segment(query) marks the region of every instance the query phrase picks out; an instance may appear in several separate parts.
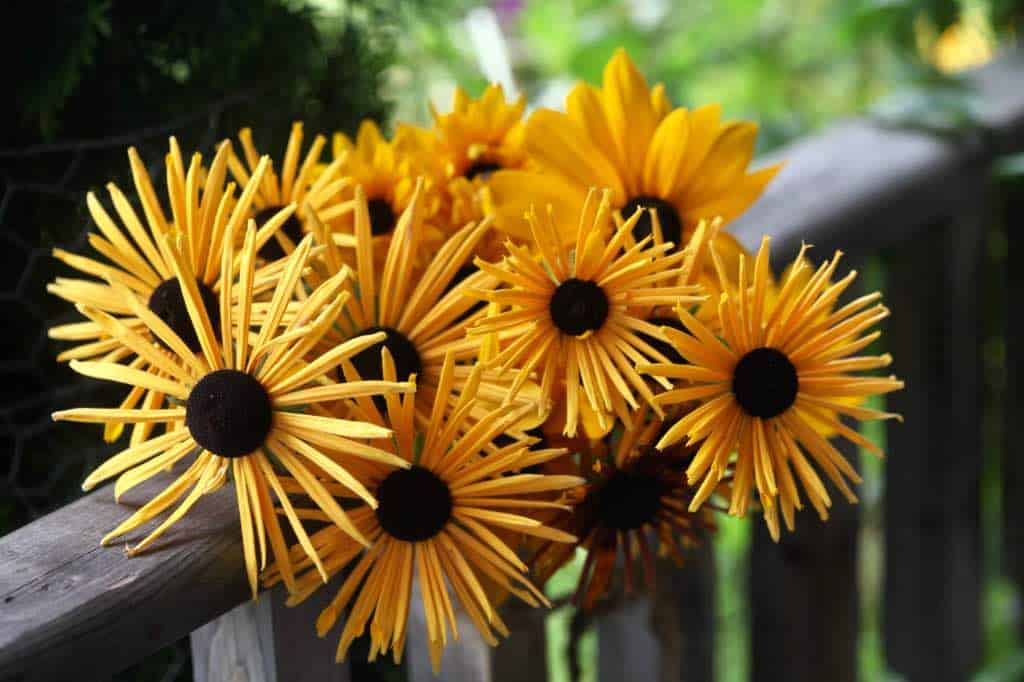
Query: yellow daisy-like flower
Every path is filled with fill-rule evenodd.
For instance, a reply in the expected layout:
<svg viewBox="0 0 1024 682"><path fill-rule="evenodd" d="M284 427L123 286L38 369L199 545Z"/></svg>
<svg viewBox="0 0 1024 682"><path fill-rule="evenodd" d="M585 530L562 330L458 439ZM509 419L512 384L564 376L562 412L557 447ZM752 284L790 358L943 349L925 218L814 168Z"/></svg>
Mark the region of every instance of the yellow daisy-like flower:
<svg viewBox="0 0 1024 682"><path fill-rule="evenodd" d="M336 163L341 162L340 171L351 183L341 202L320 213L319 218L340 233L353 234L355 230L356 186L361 187L369 212L371 235L382 239L382 250L398 226L399 218L413 201L419 176L424 178L418 199L423 230L429 230L429 221L438 209L438 201L435 195L436 182L421 162L418 138L406 127L401 127L394 140L386 140L373 120L365 120L361 124L354 141L342 133L335 133L333 140L333 152Z"/></svg>
<svg viewBox="0 0 1024 682"><path fill-rule="evenodd" d="M123 192L112 182L107 186L118 220L111 216L93 193L87 195L87 207L100 232L88 234L89 243L109 262L101 261L55 249L54 256L72 268L100 280L58 277L46 290L64 299L118 317L121 324L141 333L147 333L144 322L134 313L132 305L114 286L121 285L146 301L147 308L173 330L193 353L200 350L199 339L190 322L173 265L175 256L165 236L173 232L180 236L190 271L196 274L196 288L210 313L215 333L219 333L217 297L225 282L231 282L232 271L221 268L225 235L239 234L269 164L266 158L258 162L239 198L235 196L235 185L224 182L230 154L230 143L221 144L209 168L203 167L201 154L193 154L187 169L177 142L172 136L166 164L170 221L167 217L143 163L134 147L127 151L135 186L146 220L140 218ZM132 369L160 374L160 369L110 335L105 327L93 320L55 326L48 331L50 338L77 342L76 346L58 355L58 361L100 358L104 362L125 362ZM120 407L127 410L141 404L150 410L163 406L163 393L134 385ZM256 235L257 246L265 244L292 215L294 204L277 211ZM273 286L281 270L281 263L261 267L254 275L253 292L262 292ZM147 422L135 425L130 442L135 445L146 439L155 425ZM123 429L122 423L110 423L103 430L108 443L118 439ZM232 301L237 300L237 291L232 291Z"/></svg>
<svg viewBox="0 0 1024 682"><path fill-rule="evenodd" d="M416 411L417 423L423 425L428 422L446 356L451 354L460 363L455 372L460 381L465 380L480 350L478 340L466 338L467 329L485 313L478 301L466 294L471 289L491 289L499 283L493 276L468 270L474 250L489 228L490 220L471 223L445 240L438 249L424 255L418 226L422 186L421 182L399 219L381 265L374 251L371 211L360 186L356 186L354 240L345 235L324 236L327 246L324 259L330 272L345 268L342 252L348 245L355 246L354 275L349 284L352 294L322 345L326 348L366 333L384 332L387 338L353 358L353 363L361 377L382 379L381 346L386 347L394 360L399 377L417 376ZM487 375L478 390L479 399L498 404L509 399L508 388ZM412 266L418 258L427 263L422 271Z"/></svg>
<svg viewBox="0 0 1024 682"><path fill-rule="evenodd" d="M624 244L645 211L638 210L606 239L609 225L609 194L606 190L598 201L596 192L590 193L580 215L573 251L566 248L551 210L544 220L533 212L528 216L533 237L532 248L540 254L539 261L527 247L508 243L508 256L497 265L476 258L477 266L506 285L495 291L474 291L480 297L509 307L499 314L483 317L469 333L473 335L496 335L504 347L488 364L519 369L516 386L536 370L540 375L541 405L549 403L558 380L565 379L565 435L575 436L582 411L589 407L600 423L610 428L609 412L628 422L629 411L639 408L635 393L653 405L653 392L636 370L634 365L652 360L666 362L666 358L639 335L661 338L661 331L635 314L634 308L700 302L698 287L672 284L680 277L683 252L666 255L672 244L651 245L649 237L624 251Z"/></svg>
<svg viewBox="0 0 1024 682"><path fill-rule="evenodd" d="M583 479L572 476L515 473L524 468L564 455L564 450L529 451L530 440L516 440L496 450L491 444L519 419L522 406L506 405L495 409L478 420L471 417L483 369L478 364L464 383L455 381L455 362L451 354L446 358L427 427L416 429L414 396L386 395L387 408L382 414L371 399L359 398L355 409L364 419L395 432L389 450L412 465L399 471L369 463L364 479L379 501L376 510L363 506L349 514L357 529L372 542L367 551L333 526L314 534L313 541L330 575L355 562L333 602L320 614L316 630L323 637L348 610L336 657L342 661L354 639L370 629L370 661L391 649L395 661L400 661L405 643L413 579L417 579L423 602L430 656L436 673L450 632L457 633L451 591L489 645L497 645L496 633L509 634L482 585L488 579L532 605L549 604L543 594L525 578L527 567L500 537L506 529L557 542L574 542L574 536L549 528L525 514L533 509L564 507L539 497L579 485ZM319 577L312 571L298 579L300 590L288 603L299 603L319 587ZM395 366L384 351L385 377L395 378ZM324 519L322 513L314 512L309 518Z"/></svg>
<svg viewBox="0 0 1024 682"><path fill-rule="evenodd" d="M603 444L583 450L580 469L589 482L577 493L578 499L568 513L559 514L553 526L575 535L580 539L576 545L559 545L543 540L528 552L532 575L541 586L581 548L586 549L587 557L580 575L573 601L589 611L609 592L620 553L623 559L624 586L627 593L633 590L635 562L642 567L644 583L653 584L655 556L670 556L678 563L684 562L686 549L693 546L716 527L708 504L696 513L686 508L694 492L683 482L681 474L693 456L693 448L676 447L662 453L653 448L663 428L663 420L647 418L647 407L632 415L633 421L619 435L610 459L602 454ZM727 490L727 478L722 485L722 492Z"/></svg>
<svg viewBox="0 0 1024 682"><path fill-rule="evenodd" d="M549 202L570 214L579 210L590 187L610 187L612 208L625 220L639 207L655 209L634 225L635 239L654 233L682 248L699 220L719 217L728 222L744 211L759 195L779 169L779 165L747 173L755 148L757 125L751 122L721 122L719 105L708 105L691 111L684 108L673 109L661 84L651 89L624 50L618 50L606 66L601 90L583 82L575 86L566 99L566 113L543 109L533 112L525 127L524 149L538 171L498 172L488 182L497 208L496 227L521 238L528 235L522 216L531 201Z"/></svg>
<svg viewBox="0 0 1024 682"><path fill-rule="evenodd" d="M325 168L320 166L321 154L327 139L322 135L318 135L302 158L303 124L295 121L292 126L281 164L280 178L275 172L272 160L257 185L257 191L253 198L254 216L258 226L262 226L284 206L294 204L298 208L285 222L274 238L261 246L259 254L264 260L277 260L290 253L309 230L309 213L318 211L333 203L349 182L341 173L344 158L338 158ZM248 185L261 159L250 128L243 128L238 135L245 159L244 163L232 150L229 160L230 172L241 185Z"/></svg>
<svg viewBox="0 0 1024 682"><path fill-rule="evenodd" d="M258 571L266 562L268 541L285 582L294 589L294 575L274 504L275 497L308 558L326 581L324 566L293 508L281 479L284 471L335 525L357 543L369 543L322 483L333 480L374 506L377 500L340 463L342 456L369 459L384 467L408 467L407 461L359 441L390 437L391 431L379 425L311 415L295 411L296 407L358 396L412 391L413 384L378 381L335 383L330 379L335 365L380 340L381 334L357 338L308 363L302 359L327 331L349 295L342 289L347 272L340 273L310 294L284 329L279 326L310 256L311 237L304 238L287 262L262 325L253 336L250 331L257 248L255 222L251 222L241 251L239 305L233 308L227 285L213 302L219 314L220 343L213 330L214 317L203 298L188 260L176 246L167 248L201 352L197 354L126 286L113 284L145 326L172 354L161 351L147 336L99 310L80 305L80 310L110 335L160 370L160 375L105 361L71 361L73 370L90 377L137 386L168 396L176 405L165 409L124 409L80 408L54 413L54 420L130 423L167 423L166 433L127 448L102 464L83 483L84 490L116 475L115 497L196 453L176 480L102 539L105 544L177 505L153 531L128 551L141 552L184 516L201 496L221 486L230 472L236 487L246 569L255 599ZM225 235L221 267L229 271L234 257L231 235Z"/></svg>
<svg viewBox="0 0 1024 682"><path fill-rule="evenodd" d="M823 520L832 502L812 462L854 503L857 499L847 482L859 483L861 479L845 458L814 427L819 424L881 456L880 449L837 418L839 414L863 420L899 418L893 414L847 404L847 397L861 398L901 389L904 383L892 377L855 376L853 372L888 367L892 356L856 356L881 334L866 331L889 314L876 291L833 310L838 298L856 278L855 270L835 283L831 282L841 254L822 264L808 280L802 277L804 249L774 301L767 298L769 240L765 237L754 263L752 287L740 287L735 295L723 294L719 300L720 339L681 305L675 310L689 334L663 327L665 335L688 364L656 364L641 366L638 370L658 377L688 380L692 385L660 394L656 400L663 405L699 400L700 406L676 422L658 442L659 450L683 440L700 446L686 473L689 484L700 487L689 508L696 511L714 490L729 468L731 456L736 452L734 485L731 492L730 515L745 516L754 486L764 509L765 519L774 538L779 539L779 507L790 531L793 527L795 509L803 508L796 480ZM740 259L740 281L745 281L746 259Z"/></svg>
<svg viewBox="0 0 1024 682"><path fill-rule="evenodd" d="M527 162L523 146L523 132L522 117L525 106L525 97L520 96L515 102L507 102L501 84L490 84L479 99L473 100L459 86L455 89L452 112L441 115L431 106L435 129L444 150L446 174L448 178L464 177L469 180L480 179L485 180L497 170L523 168Z"/></svg>

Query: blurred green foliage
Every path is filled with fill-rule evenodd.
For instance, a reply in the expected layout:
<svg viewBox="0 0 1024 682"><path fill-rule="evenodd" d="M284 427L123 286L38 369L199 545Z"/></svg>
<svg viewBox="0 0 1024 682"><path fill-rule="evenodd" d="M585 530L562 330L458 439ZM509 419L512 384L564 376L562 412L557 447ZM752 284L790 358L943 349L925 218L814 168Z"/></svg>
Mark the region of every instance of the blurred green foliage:
<svg viewBox="0 0 1024 682"><path fill-rule="evenodd" d="M1019 29L1024 12L1021 0L720 0L696 3L665 0L568 0L561 2L507 1L492 4L506 44L487 43L484 51L505 52L517 85L534 105L558 106L573 78L599 83L602 67L617 47L624 46L651 82L664 82L674 103L689 106L719 101L728 115L760 121L762 152L821 126L839 116L862 111L896 89L947 93L943 99L910 100L887 115L896 118L965 106L952 95L954 80L940 74L923 55L925 43L941 34L968 10L992 28L992 40L1006 39ZM441 108L448 107L448 91L454 82L478 93L487 81L480 67L482 51L474 48L473 21L409 25L399 62L395 97L399 116L423 121L426 114L425 98L433 96Z"/></svg>

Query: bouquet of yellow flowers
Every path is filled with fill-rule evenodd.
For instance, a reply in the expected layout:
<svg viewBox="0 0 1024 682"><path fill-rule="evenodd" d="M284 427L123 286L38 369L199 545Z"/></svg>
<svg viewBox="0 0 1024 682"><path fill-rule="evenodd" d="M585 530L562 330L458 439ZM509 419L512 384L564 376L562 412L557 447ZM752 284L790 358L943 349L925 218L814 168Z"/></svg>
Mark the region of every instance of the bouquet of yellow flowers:
<svg viewBox="0 0 1024 682"><path fill-rule="evenodd" d="M840 253L813 268L802 252L780 278L772 274L768 237L750 254L728 232L728 224L757 198L780 167L749 171L758 130L754 123L722 121L719 107L675 108L620 50L606 66L601 88L579 82L567 96L564 112L526 109L493 84L476 100L457 89L451 113L434 113L432 128L399 125L391 140L366 121L354 138L317 136L305 147L303 126L296 122L282 157L262 155L248 129L218 145L211 159L184 154L172 137L166 159L166 189L158 192L137 152L128 150L135 198L110 183L108 204L89 194L96 258L54 251L81 278L57 278L48 290L74 304L84 319L51 329L50 336L74 343L59 357L81 374L127 386L117 407L79 407L55 413L54 419L102 424L109 443L130 427L126 445L86 478L85 489L113 477L115 497L165 470L174 481L103 538L104 543L162 518L128 553L142 552L207 494L229 483L235 488L247 578L252 592L281 581L297 604L344 571L340 590L314 625L321 635L340 628L339 661L357 636L370 632L370 655L403 655L414 579L419 587L435 669L461 608L491 645L509 633L496 608L511 596L540 607L545 581L580 550L587 553L575 601L589 609L609 593L619 565L627 588L650 582L656 556L683 561L689 548L715 529L715 514L760 514L776 540L807 501L824 520L832 503L826 479L853 503L858 474L829 441L839 436L882 454L845 421L897 418L863 405L864 398L903 388L896 378L861 373L888 367L892 357L861 354L880 334L872 328L888 314L877 293L841 300L857 274L838 275Z"/></svg>

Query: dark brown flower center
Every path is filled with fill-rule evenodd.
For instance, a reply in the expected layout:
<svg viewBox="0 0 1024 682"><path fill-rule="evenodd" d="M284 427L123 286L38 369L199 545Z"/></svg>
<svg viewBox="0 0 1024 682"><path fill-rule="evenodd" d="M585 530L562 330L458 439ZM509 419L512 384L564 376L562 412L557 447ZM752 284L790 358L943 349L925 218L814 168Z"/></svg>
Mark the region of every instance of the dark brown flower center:
<svg viewBox="0 0 1024 682"><path fill-rule="evenodd" d="M376 516L384 531L396 539L412 542L424 541L437 535L452 517L453 499L447 484L433 472L421 466L413 466L408 469L398 469L387 476L379 486L376 493L378 504Z"/></svg>
<svg viewBox="0 0 1024 682"><path fill-rule="evenodd" d="M272 425L272 407L270 397L261 383L249 374L235 370L225 369L215 371L203 377L190 392L186 405L186 425L197 444L211 453L224 457L238 457L246 455L263 445Z"/></svg>
<svg viewBox="0 0 1024 682"><path fill-rule="evenodd" d="M599 523L605 527L625 531L638 529L653 521L660 508L663 485L657 477L644 473L619 470L612 474L608 480L596 491L596 512Z"/></svg>
<svg viewBox="0 0 1024 682"><path fill-rule="evenodd" d="M278 260L287 255L278 238L278 234L282 233L287 236L293 245L297 245L303 238L303 230L300 222L293 211L279 229L259 250L259 256L265 260L270 261ZM258 211L254 217L257 226L261 227L283 208L279 206L269 206Z"/></svg>
<svg viewBox="0 0 1024 682"><path fill-rule="evenodd" d="M158 285L151 294L148 303L149 309L171 328L191 351L200 352L201 345L194 325L189 315L178 278L171 278ZM205 309L216 337L220 340L220 313L218 296L202 282L197 280L197 286L202 304ZM166 344L156 336L157 343L166 348Z"/></svg>
<svg viewBox="0 0 1024 682"><path fill-rule="evenodd" d="M386 199L380 198L369 199L367 205L372 235L377 236L385 235L391 233L395 226L396 218L392 206Z"/></svg>
<svg viewBox="0 0 1024 682"><path fill-rule="evenodd" d="M733 373L732 390L742 409L751 416L763 418L771 418L780 415L793 405L797 397L799 382L796 368L785 354L774 348L762 347L750 351L740 359Z"/></svg>
<svg viewBox="0 0 1024 682"><path fill-rule="evenodd" d="M663 241L671 242L681 249L682 229L682 222L677 210L672 204L660 198L651 196L641 195L629 200L620 211L622 218L628 220L635 212L639 208L653 209L657 212ZM653 234L653 225L650 211L645 211L634 226L632 232L635 239L639 241Z"/></svg>
<svg viewBox="0 0 1024 682"><path fill-rule="evenodd" d="M386 335L385 340L372 345L353 356L351 361L363 380L383 380L383 370L381 360L381 347L387 347L394 361L398 381L406 381L411 374L420 374L422 368L421 359L415 345L402 333L392 328L375 326L362 331L359 335L367 335L383 331Z"/></svg>
<svg viewBox="0 0 1024 682"><path fill-rule="evenodd" d="M554 324L564 333L575 336L600 329L606 321L609 311L609 301L603 289L593 281L571 278L561 283L556 289L549 303L549 311Z"/></svg>
<svg viewBox="0 0 1024 682"><path fill-rule="evenodd" d="M485 181L489 179L492 174L502 168L500 164L492 161L481 160L474 163L465 171L464 175L467 179L472 180L479 176Z"/></svg>

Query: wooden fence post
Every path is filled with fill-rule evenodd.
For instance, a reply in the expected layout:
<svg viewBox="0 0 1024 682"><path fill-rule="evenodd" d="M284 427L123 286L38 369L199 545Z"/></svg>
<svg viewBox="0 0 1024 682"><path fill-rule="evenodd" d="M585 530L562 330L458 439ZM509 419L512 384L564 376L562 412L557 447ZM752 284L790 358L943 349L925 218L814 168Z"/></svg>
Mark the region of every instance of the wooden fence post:
<svg viewBox="0 0 1024 682"><path fill-rule="evenodd" d="M858 508L835 494L829 521L821 522L812 509L797 514L795 533L784 532L779 543L773 542L762 520L755 516L749 521L755 525L750 563L749 586L751 602L751 671L754 682L781 680L789 682L854 682L858 679L856 653L859 630L859 613L857 567ZM835 444L847 458L855 461L857 449L846 442Z"/></svg>
<svg viewBox="0 0 1024 682"><path fill-rule="evenodd" d="M1002 208L1007 244L1006 264L1004 273L1006 285L1004 323L1005 359L1005 391L1003 396L1004 416L1003 444L1001 466L1002 498L1002 546L1004 570L1016 586L1019 595L1024 595L1024 461L1019 451L1024 438L1024 319L1018 307L1024 296L1024 239L1018 230L1024 215L1024 179L1016 178L1002 183L1001 188L1003 195ZM1024 619L1018 619L1018 632L1024 635Z"/></svg>
<svg viewBox="0 0 1024 682"><path fill-rule="evenodd" d="M546 619L550 612L545 608L535 608L511 598L501 609L502 616L512 635L500 643L498 647L491 650L491 669L492 679L496 682L546 682L548 674Z"/></svg>
<svg viewBox="0 0 1024 682"><path fill-rule="evenodd" d="M681 568L666 560L657 562L657 583L652 593L651 626L660 648L660 664L659 679L663 682L714 682L714 652L716 627L715 610L715 592L716 588L714 554L711 538L706 538L699 547L694 548L688 553L686 562Z"/></svg>
<svg viewBox="0 0 1024 682"><path fill-rule="evenodd" d="M986 177L984 169L974 170L955 191L969 192L970 213L921 233L889 253L887 272L887 300L893 311L886 343L896 359L898 371L912 389L889 396L889 409L903 414L906 422L888 424L889 455L885 469L885 533L884 639L888 666L911 681L950 682L968 679L980 659L980 519L979 514L981 382L979 272L984 231L983 186L967 179Z"/></svg>
<svg viewBox="0 0 1024 682"><path fill-rule="evenodd" d="M314 624L319 613L334 597L340 581L334 580L296 608L289 608L284 604L286 594L283 586L262 594L257 602L248 601L191 633L194 682L347 682L351 679L347 662L339 664L334 662L338 633L334 630L322 639L317 637Z"/></svg>

